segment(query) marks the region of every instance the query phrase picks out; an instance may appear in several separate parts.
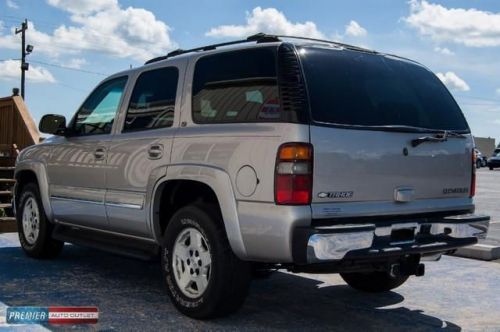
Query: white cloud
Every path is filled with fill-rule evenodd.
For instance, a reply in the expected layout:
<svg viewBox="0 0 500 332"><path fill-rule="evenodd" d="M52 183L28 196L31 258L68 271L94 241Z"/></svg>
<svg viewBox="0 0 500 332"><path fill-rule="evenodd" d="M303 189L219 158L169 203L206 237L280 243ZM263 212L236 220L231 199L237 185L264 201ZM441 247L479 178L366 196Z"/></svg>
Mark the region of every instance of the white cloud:
<svg viewBox="0 0 500 332"><path fill-rule="evenodd" d="M51 72L46 69L42 67L30 65L29 69L26 73L26 77L28 81L35 83L55 83L56 81ZM0 72L3 75L0 75L0 79L9 81L14 80L20 79L20 62L15 60L8 60L0 62Z"/></svg>
<svg viewBox="0 0 500 332"><path fill-rule="evenodd" d="M287 35L302 36L314 38L324 38L324 34L320 31L319 31L314 22L308 21L301 23L296 23L289 21L283 13L274 8L267 8L255 7L250 14L247 11L246 24L242 25L223 25L212 28L206 33L206 36L215 37L246 37L261 32L271 34Z"/></svg>
<svg viewBox="0 0 500 332"><path fill-rule="evenodd" d="M356 37L363 37L367 35L367 30L360 25L356 21L352 20L351 20L347 26L346 24L345 30L345 34L349 36Z"/></svg>
<svg viewBox="0 0 500 332"><path fill-rule="evenodd" d="M7 7L11 8L12 9L18 9L19 7L17 3L12 0L6 0L5 2Z"/></svg>
<svg viewBox="0 0 500 332"><path fill-rule="evenodd" d="M496 94L500 96L500 88L497 88L496 90Z"/></svg>
<svg viewBox="0 0 500 332"><path fill-rule="evenodd" d="M453 72L449 71L445 73L444 74L439 72L436 74L439 79L449 88L453 90L465 91L469 91L470 89L469 85L462 79L457 75Z"/></svg>
<svg viewBox="0 0 500 332"><path fill-rule="evenodd" d="M77 69L81 68L82 65L87 64L87 62L85 59L81 58L73 58L68 61L69 62L62 64L66 67Z"/></svg>
<svg viewBox="0 0 500 332"><path fill-rule="evenodd" d="M439 47L435 47L434 50L435 52L445 55L455 55L455 53L447 48L445 47L443 48Z"/></svg>
<svg viewBox="0 0 500 332"><path fill-rule="evenodd" d="M47 2L51 5L58 8L69 12L75 14L88 14L104 10L117 9L119 8L118 1L116 0L48 0Z"/></svg>
<svg viewBox="0 0 500 332"><path fill-rule="evenodd" d="M500 13L492 13L475 9L451 8L447 8L441 5L430 3L424 0L410 0L410 15L404 19L410 26L416 29L421 35L428 36L435 41L444 42L452 42L472 47L477 47L500 46Z"/></svg>
<svg viewBox="0 0 500 332"><path fill-rule="evenodd" d="M50 33L38 31L32 22L28 22L29 30L27 37L28 42L36 46L36 51L55 57L64 54L76 54L84 51L105 53L111 56L122 58L132 58L142 61L165 53L176 46L169 36L170 29L164 22L157 20L153 13L144 9L129 7L125 9L121 8L116 0L92 0L88 1L78 0L48 0L50 4L71 14L70 19L73 24L68 26L62 25ZM19 44L19 35L14 35L14 28L11 28L11 34L0 34L0 48L17 49Z"/></svg>

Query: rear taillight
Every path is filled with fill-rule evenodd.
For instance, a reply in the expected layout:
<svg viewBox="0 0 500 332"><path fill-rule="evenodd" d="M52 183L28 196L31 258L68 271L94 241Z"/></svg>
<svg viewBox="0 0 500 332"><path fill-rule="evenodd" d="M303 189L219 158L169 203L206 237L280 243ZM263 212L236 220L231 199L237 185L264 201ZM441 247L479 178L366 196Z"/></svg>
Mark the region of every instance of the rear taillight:
<svg viewBox="0 0 500 332"><path fill-rule="evenodd" d="M310 204L311 200L312 190L313 154L313 150L311 145L306 143L287 143L280 146L278 151L275 172L275 200L276 204L285 205L303 205Z"/></svg>
<svg viewBox="0 0 500 332"><path fill-rule="evenodd" d="M476 187L476 154L474 148L472 151L472 155L471 176L471 181L469 195L471 198L475 195Z"/></svg>

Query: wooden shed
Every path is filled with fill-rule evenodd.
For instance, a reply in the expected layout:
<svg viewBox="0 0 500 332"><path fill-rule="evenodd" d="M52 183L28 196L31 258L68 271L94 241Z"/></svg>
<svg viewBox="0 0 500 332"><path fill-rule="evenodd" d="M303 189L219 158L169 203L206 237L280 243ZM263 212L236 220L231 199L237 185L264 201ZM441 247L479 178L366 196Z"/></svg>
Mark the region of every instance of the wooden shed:
<svg viewBox="0 0 500 332"><path fill-rule="evenodd" d="M26 147L40 142L40 135L36 125L27 108L23 100L19 95L10 97L0 98L0 233L16 231L16 223L11 206L12 196L12 190L15 183L14 174L15 161L19 152Z"/></svg>
<svg viewBox="0 0 500 332"><path fill-rule="evenodd" d="M0 167L14 167L18 151L28 146L38 143L40 139L40 135L36 125L23 100L19 95L10 97L0 98Z"/></svg>

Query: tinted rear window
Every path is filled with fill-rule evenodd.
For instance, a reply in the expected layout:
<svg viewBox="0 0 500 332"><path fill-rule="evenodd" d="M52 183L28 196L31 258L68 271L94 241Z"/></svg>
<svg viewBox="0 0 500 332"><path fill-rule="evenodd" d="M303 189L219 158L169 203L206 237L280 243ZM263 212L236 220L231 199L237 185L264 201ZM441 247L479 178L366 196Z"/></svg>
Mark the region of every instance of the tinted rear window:
<svg viewBox="0 0 500 332"><path fill-rule="evenodd" d="M123 132L131 131L169 127L173 124L175 101L177 91L178 77L178 69L174 67L167 67L143 72L138 78L131 96L129 107L127 113Z"/></svg>
<svg viewBox="0 0 500 332"><path fill-rule="evenodd" d="M255 49L243 50L228 52L207 56L200 59L196 64L193 81L192 116L195 123L223 123L246 122L265 122L281 120L281 112L276 67L276 48L257 48Z"/></svg>
<svg viewBox="0 0 500 332"><path fill-rule="evenodd" d="M315 121L335 124L361 126L408 126L444 130L468 130L468 126L460 109L448 91L435 75L419 65L384 56L354 51L307 47L300 52L302 59L309 95L312 117Z"/></svg>

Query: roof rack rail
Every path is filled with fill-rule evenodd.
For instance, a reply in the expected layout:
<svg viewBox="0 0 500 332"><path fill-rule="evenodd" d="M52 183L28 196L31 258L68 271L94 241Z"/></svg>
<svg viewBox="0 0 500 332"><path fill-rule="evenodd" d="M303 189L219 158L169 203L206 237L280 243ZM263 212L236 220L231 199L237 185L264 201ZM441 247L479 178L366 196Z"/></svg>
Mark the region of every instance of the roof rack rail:
<svg viewBox="0 0 500 332"><path fill-rule="evenodd" d="M148 64L164 60L168 58L187 53L202 51L213 50L219 47L251 42L263 43L268 42L276 42L281 40L277 36L269 35L262 33L257 33L257 34L250 36L245 39L228 42L213 44L195 48L185 50L179 49L172 51L166 55L154 58L149 60L144 63Z"/></svg>
<svg viewBox="0 0 500 332"><path fill-rule="evenodd" d="M334 41L321 39L305 37L294 36L284 35L275 35L272 37L278 38L299 39L303 40L314 41L332 44L348 49L377 54L378 52L374 50L369 49L348 44L338 42Z"/></svg>

